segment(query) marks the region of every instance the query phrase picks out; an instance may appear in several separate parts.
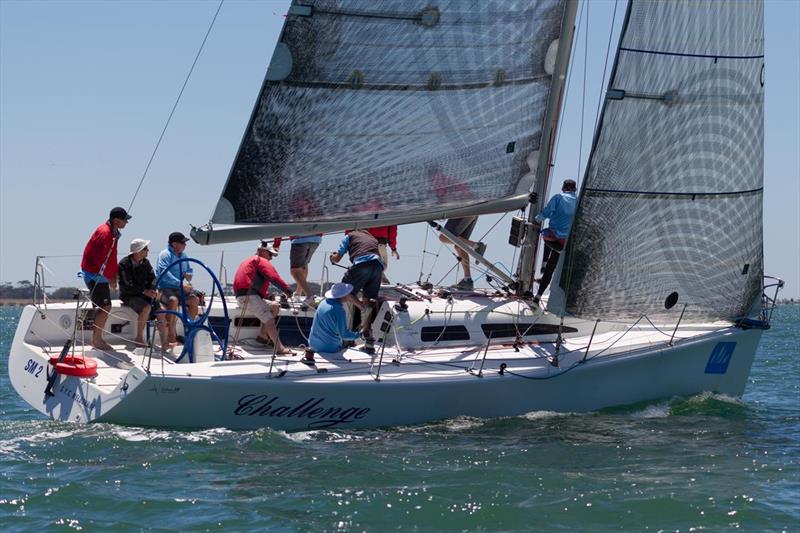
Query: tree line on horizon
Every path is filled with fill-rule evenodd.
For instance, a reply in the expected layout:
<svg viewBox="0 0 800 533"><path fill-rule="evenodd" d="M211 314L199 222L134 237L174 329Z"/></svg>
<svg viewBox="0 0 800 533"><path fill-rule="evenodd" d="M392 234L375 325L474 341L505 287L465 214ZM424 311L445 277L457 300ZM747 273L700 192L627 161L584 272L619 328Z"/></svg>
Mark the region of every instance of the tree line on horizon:
<svg viewBox="0 0 800 533"><path fill-rule="evenodd" d="M21 280L15 284L8 282L0 282L0 299L7 299L22 300L26 299L33 300L35 288L32 282L28 280ZM66 300L73 300L77 287L72 287L60 287L47 292L48 299ZM309 286L313 294L321 293L319 283L309 282ZM225 288L226 295L233 295L233 289L232 284L229 283ZM289 286L294 290L294 284ZM330 284L325 284L327 289Z"/></svg>
<svg viewBox="0 0 800 533"><path fill-rule="evenodd" d="M9 282L0 282L0 299L33 299L34 295L34 285L28 280L22 280L13 284ZM73 299L77 287L60 287L47 292L47 297L53 299Z"/></svg>

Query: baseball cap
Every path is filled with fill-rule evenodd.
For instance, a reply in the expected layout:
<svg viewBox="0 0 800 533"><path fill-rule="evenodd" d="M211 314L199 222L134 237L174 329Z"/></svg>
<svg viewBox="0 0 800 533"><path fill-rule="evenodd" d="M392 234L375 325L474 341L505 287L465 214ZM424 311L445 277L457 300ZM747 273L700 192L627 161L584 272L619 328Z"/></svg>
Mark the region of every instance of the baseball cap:
<svg viewBox="0 0 800 533"><path fill-rule="evenodd" d="M170 244L174 242L186 243L190 240L186 237L180 232L173 232L169 234L168 243Z"/></svg>
<svg viewBox="0 0 800 533"><path fill-rule="evenodd" d="M271 255L276 256L280 253L279 252L269 241L263 240L260 243L259 249L263 249L268 251Z"/></svg>
<svg viewBox="0 0 800 533"><path fill-rule="evenodd" d="M109 219L115 219L128 220L132 218L123 207L114 207L109 214Z"/></svg>

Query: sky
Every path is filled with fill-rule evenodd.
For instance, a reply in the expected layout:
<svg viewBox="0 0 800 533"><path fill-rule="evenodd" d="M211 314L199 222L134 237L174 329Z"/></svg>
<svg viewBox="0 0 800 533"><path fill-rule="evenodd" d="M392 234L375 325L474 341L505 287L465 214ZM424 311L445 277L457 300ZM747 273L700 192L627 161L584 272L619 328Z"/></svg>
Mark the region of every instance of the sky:
<svg viewBox="0 0 800 533"><path fill-rule="evenodd" d="M81 251L93 229L105 220L111 206L128 206L218 5L218 1L36 1L0 0L0 281L32 280L36 256L45 256L48 285L77 286ZM283 23L288 1L225 1L131 211L134 217L122 235L120 253L137 237L150 239L155 253L165 246L167 234L207 222L222 190ZM765 239L765 273L783 278L787 285L781 296L800 298L800 35L800 2L796 0L767 0L765 10L766 71L764 227ZM592 0L581 12L570 83L551 184L581 175L592 140L614 5L614 0ZM387 274L394 281L428 280L447 284L457 282L452 252L441 247L424 223L400 227L398 243L401 261L391 260ZM486 256L511 270L517 251L507 244L510 216L482 216L472 237L482 237L489 245ZM204 247L191 243L188 252L217 270L224 250L224 261L230 280L238 262L253 251L255 242ZM310 279L319 281L325 254L318 251L312 261ZM278 269L288 281L288 248L275 260ZM620 0L612 40L612 57L625 5ZM321 250L334 250L341 236L325 236ZM583 85L584 49L587 83ZM582 99L586 106L581 129ZM333 268L331 280L342 274Z"/></svg>

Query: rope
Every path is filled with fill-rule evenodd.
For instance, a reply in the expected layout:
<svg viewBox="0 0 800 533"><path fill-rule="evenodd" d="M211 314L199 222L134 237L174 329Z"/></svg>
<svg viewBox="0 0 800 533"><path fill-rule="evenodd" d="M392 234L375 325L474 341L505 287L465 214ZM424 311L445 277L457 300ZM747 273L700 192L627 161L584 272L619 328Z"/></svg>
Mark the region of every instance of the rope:
<svg viewBox="0 0 800 533"><path fill-rule="evenodd" d="M422 285L422 280L424 273L424 269L425 257L427 249L427 243L430 230L430 225L426 225L426 231L423 246L423 252L421 255L421 259L420 272L418 280L418 284Z"/></svg>
<svg viewBox="0 0 800 533"><path fill-rule="evenodd" d="M176 99L151 155L141 178L133 196L126 211L130 212L149 170L162 141L179 102L191 76L210 33L225 0L221 0L200 46L183 84Z"/></svg>

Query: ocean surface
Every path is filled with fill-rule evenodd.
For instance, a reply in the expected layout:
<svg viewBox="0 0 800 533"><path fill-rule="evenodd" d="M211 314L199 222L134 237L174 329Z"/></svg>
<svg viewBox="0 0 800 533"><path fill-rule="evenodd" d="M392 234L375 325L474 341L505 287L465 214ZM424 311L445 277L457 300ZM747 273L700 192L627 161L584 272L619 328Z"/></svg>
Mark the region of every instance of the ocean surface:
<svg viewBox="0 0 800 533"><path fill-rule="evenodd" d="M21 308L0 307L0 531L74 530L116 530L429 531L699 531L800 531L800 305L778 307L771 330L764 334L743 399L707 395L652 403L588 414L530 413L526 416L491 420L460 418L425 425L375 430L343 430L298 432L212 430L189 432L103 425L75 426L49 421L27 406L15 393L6 375L8 352Z"/></svg>

